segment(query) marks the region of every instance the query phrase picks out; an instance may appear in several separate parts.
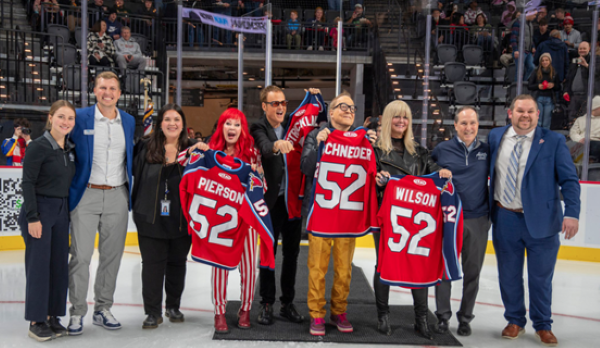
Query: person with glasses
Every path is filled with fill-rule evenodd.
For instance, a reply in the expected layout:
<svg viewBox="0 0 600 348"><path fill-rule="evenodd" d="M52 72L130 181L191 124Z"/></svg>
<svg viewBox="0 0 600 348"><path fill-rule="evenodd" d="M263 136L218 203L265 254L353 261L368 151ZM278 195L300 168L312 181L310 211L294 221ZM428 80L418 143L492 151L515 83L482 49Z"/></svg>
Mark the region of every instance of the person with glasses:
<svg viewBox="0 0 600 348"><path fill-rule="evenodd" d="M271 84L261 91L260 98L265 115L250 127L250 132L261 155L266 181L268 185L264 198L271 214L274 237L276 241L282 236L283 262L281 273L281 300L280 315L295 323L301 323L304 318L297 311L294 306L296 269L301 237L301 219L289 221L285 198L285 181L287 176L284 155L294 150L292 142L284 140L285 128L289 118L285 116L288 103L281 88ZM273 325L273 305L276 299L276 289L275 270L260 268L260 286L261 306L258 317L258 323L264 325ZM317 94L321 92L317 89L310 89L310 93ZM273 252L277 252L277 244L275 244Z"/></svg>
<svg viewBox="0 0 600 348"><path fill-rule="evenodd" d="M309 276L308 305L311 318L310 333L316 336L321 336L325 334L325 319L326 311L324 307L326 303L325 294L325 275L327 274L331 251L333 248L334 270L334 278L331 297L331 307L330 323L336 326L341 333L353 332L353 327L346 317L347 299L350 289L352 262L355 246L355 238L327 238L319 237L309 234L309 251L308 260ZM320 143L326 141L332 129L343 131L355 131L354 123L355 113L357 109L351 97L347 92L343 92L331 101L329 110L330 122L313 131L305 138L301 160L301 172L306 175L306 192L312 192L312 180L316 170L318 159L318 151ZM367 134L373 144L377 137L374 130L369 130Z"/></svg>
<svg viewBox="0 0 600 348"><path fill-rule="evenodd" d="M377 164L377 171L378 201L380 205L389 176L401 174L419 176L439 172L440 177L448 178L452 176L451 170L443 169L434 162L428 150L414 141L412 129L412 113L409 106L405 102L398 100L392 102L385 107L381 121L381 134L374 147ZM392 331L389 321L389 293L390 287L381 281L376 271L374 277L374 286L377 312L378 316L378 329L382 334L391 335ZM413 298L415 317L415 333L429 339L433 339L428 322L428 288L411 289ZM373 233L377 256L379 252L380 233Z"/></svg>

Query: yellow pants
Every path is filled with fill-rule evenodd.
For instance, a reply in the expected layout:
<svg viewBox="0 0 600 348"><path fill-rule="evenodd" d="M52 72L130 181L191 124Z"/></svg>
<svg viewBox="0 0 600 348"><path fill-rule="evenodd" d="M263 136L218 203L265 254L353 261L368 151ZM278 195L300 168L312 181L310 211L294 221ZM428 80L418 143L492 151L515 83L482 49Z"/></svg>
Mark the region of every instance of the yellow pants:
<svg viewBox="0 0 600 348"><path fill-rule="evenodd" d="M328 238L316 237L309 234L309 253L308 258L309 280L307 300L311 318L324 318L326 314L324 307L326 303L325 294L326 285L325 282L325 275L327 274L332 246L333 246L334 274L334 279L331 294L331 301L330 312L334 315L338 315L346 312L347 304L347 298L349 294L351 280L352 262L355 246L355 238Z"/></svg>

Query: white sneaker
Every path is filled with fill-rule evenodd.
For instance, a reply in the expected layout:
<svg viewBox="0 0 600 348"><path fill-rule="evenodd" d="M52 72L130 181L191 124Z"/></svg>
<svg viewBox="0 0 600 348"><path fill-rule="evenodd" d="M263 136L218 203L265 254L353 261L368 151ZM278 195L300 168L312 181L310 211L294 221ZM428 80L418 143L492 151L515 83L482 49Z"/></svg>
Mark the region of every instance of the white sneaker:
<svg viewBox="0 0 600 348"><path fill-rule="evenodd" d="M115 318L109 310L105 309L101 311L95 311L93 317L93 324L104 327L106 329L113 330L120 329L121 325Z"/></svg>
<svg viewBox="0 0 600 348"><path fill-rule="evenodd" d="M319 46L318 50L320 51L324 51L324 47L323 46Z"/></svg>
<svg viewBox="0 0 600 348"><path fill-rule="evenodd" d="M71 336L81 335L83 331L83 317L79 315L74 315L70 317L70 321L67 329L68 331L68 335Z"/></svg>
<svg viewBox="0 0 600 348"><path fill-rule="evenodd" d="M308 46L307 50L313 50L313 46Z"/></svg>

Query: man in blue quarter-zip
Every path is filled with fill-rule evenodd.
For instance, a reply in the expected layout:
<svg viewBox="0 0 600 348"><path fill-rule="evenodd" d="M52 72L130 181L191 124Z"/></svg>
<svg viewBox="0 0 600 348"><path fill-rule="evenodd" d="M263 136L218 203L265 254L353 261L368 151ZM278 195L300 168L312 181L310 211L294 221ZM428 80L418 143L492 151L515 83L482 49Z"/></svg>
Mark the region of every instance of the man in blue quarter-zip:
<svg viewBox="0 0 600 348"><path fill-rule="evenodd" d="M474 317L473 312L479 285L479 278L486 250L490 225L489 216L488 187L489 163L489 145L477 139L479 117L477 111L472 106L464 106L455 114L454 125L457 134L453 139L441 143L432 151L432 159L441 167L450 170L453 174L452 180L463 203L464 231L462 255L462 265L464 274L463 283L463 295L460 309L457 315L459 326L457 331L458 335L467 336L471 334L470 322ZM436 297L438 322L436 330L441 333L448 331L448 322L452 315L450 302L451 288L451 282L443 281L436 289Z"/></svg>

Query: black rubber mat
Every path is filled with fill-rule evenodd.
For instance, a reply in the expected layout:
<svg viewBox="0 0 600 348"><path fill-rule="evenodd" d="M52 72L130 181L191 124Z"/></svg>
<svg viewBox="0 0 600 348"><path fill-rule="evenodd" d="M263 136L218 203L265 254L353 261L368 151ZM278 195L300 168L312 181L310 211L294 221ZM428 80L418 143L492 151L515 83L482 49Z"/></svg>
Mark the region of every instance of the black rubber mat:
<svg viewBox="0 0 600 348"><path fill-rule="evenodd" d="M340 333L335 326L326 324L326 336L312 336L309 332L310 321L306 304L296 303L297 310L306 318L302 324L295 324L278 316L279 306L275 304L275 321L273 325L265 326L257 324L256 320L260 307L259 303L255 302L251 311L252 328L244 330L237 328L237 312L240 306L240 301L232 301L228 303L226 318L230 330L230 334L214 334L213 339L218 340L284 341L307 342L325 342L369 344L419 345L424 346L463 346L450 332L442 335L434 334L434 340L429 340L416 335L413 328L414 316L413 306L390 306L390 321L393 331L391 336L383 335L377 331L377 316L374 304L359 304L349 303L347 313L347 317L354 327L354 333ZM429 316L430 323L436 323L435 317L430 311ZM330 322L327 317L325 322Z"/></svg>
<svg viewBox="0 0 600 348"><path fill-rule="evenodd" d="M227 306L227 321L230 330L229 334L214 334L213 340L289 341L308 342L327 342L369 344L423 345L428 346L463 346L450 332L442 335L434 334L434 340L429 340L416 335L413 328L414 318L413 306L390 306L390 323L394 332L390 337L377 332L377 319L374 295L370 283L360 267L353 266L352 275L351 289L348 299L347 317L354 327L354 333L340 333L335 326L326 325L326 336L314 337L309 332L310 320L306 302L308 287L308 274L307 263L308 247L302 246L300 252L296 280L296 297L294 302L299 313L305 317L303 324L294 324L285 319L278 316L279 308L279 302L274 305L275 323L270 326L259 325L256 321L260 307L259 283L257 279L256 300L252 306L251 315L252 328L248 330L237 329L237 312L240 306L240 301L230 301ZM325 308L329 308L330 291L333 280L333 263L330 262L329 271L326 277L327 290L326 295L328 302ZM277 279L279 279L282 258L278 255L276 262ZM429 320L432 325L437 321L433 314L429 311ZM279 298L279 283L278 288L277 298Z"/></svg>
<svg viewBox="0 0 600 348"><path fill-rule="evenodd" d="M375 303L374 293L371 286L372 280L367 280L361 268L353 265L352 272L352 279L348 299L349 303ZM307 264L308 250L308 246L301 246L298 261L295 290L296 290L294 302L302 303L306 304L308 291L308 268ZM276 298L278 302L281 294L281 289L279 281L281 273L282 256L281 255L281 245L279 245L276 260L276 265L277 293ZM326 279L326 298L329 303L331 290L333 282L333 258L331 258ZM260 301L260 283L259 278L257 278L255 294L255 300Z"/></svg>

